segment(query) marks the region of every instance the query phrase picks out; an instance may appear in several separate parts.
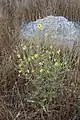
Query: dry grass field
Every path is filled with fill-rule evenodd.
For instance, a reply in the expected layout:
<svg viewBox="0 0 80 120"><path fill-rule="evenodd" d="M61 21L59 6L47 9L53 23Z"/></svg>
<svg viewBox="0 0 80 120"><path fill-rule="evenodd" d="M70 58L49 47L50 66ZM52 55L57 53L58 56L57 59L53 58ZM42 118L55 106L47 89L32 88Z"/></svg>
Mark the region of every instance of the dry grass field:
<svg viewBox="0 0 80 120"><path fill-rule="evenodd" d="M53 15L64 16L70 20L76 21L80 21L80 0L0 0L0 120L80 120L80 94L79 96L80 90L80 45L78 44L74 45L72 51L68 48L63 48L63 45L58 46L57 44L49 43L49 41L45 43L46 42L41 42L38 40L34 40L23 43L18 37L19 28L22 22L26 20L31 21L37 20L37 19L45 17L49 15ZM54 82L55 84L55 96L52 91L53 90ZM52 59L53 53L55 59ZM38 67L35 66L35 64L38 64ZM40 68L39 65L43 65ZM50 70L46 69L49 68L50 66ZM51 84L50 82L46 80L50 80ZM45 93L45 88L47 89ZM25 45L26 47L26 52L25 49ZM40 62L42 61L43 63Z"/></svg>

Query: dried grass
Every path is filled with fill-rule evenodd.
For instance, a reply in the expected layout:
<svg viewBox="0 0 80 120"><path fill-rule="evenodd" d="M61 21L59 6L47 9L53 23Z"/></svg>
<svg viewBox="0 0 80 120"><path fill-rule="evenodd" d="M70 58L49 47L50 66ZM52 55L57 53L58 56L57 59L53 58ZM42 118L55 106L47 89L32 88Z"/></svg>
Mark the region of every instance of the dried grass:
<svg viewBox="0 0 80 120"><path fill-rule="evenodd" d="M19 44L19 40L17 35L19 31L19 27L23 21L27 20L31 21L50 15L62 15L69 19L74 21L76 20L80 20L80 0L0 0L0 120L80 120L78 119L79 115L77 114L76 107L76 94L78 94L80 82L79 84L80 76L79 74L80 70L80 58L79 54L77 60L75 57L75 63L76 65L74 71L72 71L68 73L63 76L64 83L66 87L59 91L58 92L58 97L53 101L52 102L50 106L50 110L47 114L41 110L40 106L32 104L27 104L24 100L26 93L25 94L24 78L18 78L18 74L16 71L16 66L15 68L16 60L14 50L17 44ZM77 88L73 86L71 86L72 81L76 84L78 85ZM76 54L76 49L74 53L74 51L71 52ZM15 36L13 35L16 34Z"/></svg>

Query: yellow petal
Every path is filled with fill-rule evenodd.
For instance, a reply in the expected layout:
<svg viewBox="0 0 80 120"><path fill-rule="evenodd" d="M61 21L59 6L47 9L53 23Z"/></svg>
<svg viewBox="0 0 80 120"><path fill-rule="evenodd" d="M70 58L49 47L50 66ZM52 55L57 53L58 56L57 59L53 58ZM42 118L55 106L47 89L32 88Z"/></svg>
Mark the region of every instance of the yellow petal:
<svg viewBox="0 0 80 120"><path fill-rule="evenodd" d="M55 62L55 66L59 66L59 63L57 62Z"/></svg>
<svg viewBox="0 0 80 120"><path fill-rule="evenodd" d="M42 27L42 24L38 24L37 27L39 29L43 28Z"/></svg>
<svg viewBox="0 0 80 120"><path fill-rule="evenodd" d="M37 58L40 56L37 54L35 54L34 57Z"/></svg>
<svg viewBox="0 0 80 120"><path fill-rule="evenodd" d="M41 74L43 71L43 69L41 69L40 72Z"/></svg>

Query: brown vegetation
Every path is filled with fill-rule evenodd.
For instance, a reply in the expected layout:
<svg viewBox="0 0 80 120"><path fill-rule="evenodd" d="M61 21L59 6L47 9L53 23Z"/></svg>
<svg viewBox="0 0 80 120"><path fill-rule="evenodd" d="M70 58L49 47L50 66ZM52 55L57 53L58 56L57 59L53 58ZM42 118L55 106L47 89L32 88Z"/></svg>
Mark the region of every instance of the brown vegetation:
<svg viewBox="0 0 80 120"><path fill-rule="evenodd" d="M41 110L40 106L29 103L29 104L25 102L26 90L24 83L25 85L25 80L22 75L19 79L18 75L18 71L16 67L17 63L16 55L15 55L14 51L16 47L16 45L20 43L20 42L17 35L19 30L18 30L20 25L22 21L29 20L35 20L39 18L42 18L49 15L61 15L71 20L80 20L80 0L0 0L0 120L80 120L78 119L79 115L77 114L76 103L76 98L78 91L79 93L80 81L80 57L79 53L77 53L76 49L73 49L71 56L74 60L75 65L74 69L69 72L62 75L62 80L64 81L65 87L60 89L58 92L58 97L50 103L50 107L48 112L46 114L45 112ZM15 32L15 37L14 35Z"/></svg>
<svg viewBox="0 0 80 120"><path fill-rule="evenodd" d="M72 20L80 20L80 1L78 0L34 0L36 1L32 0L26 0L22 1L14 0L15 1L11 0L1 0L0 3L2 13L4 9L5 11L4 13L7 17L7 12L9 15L8 14L9 18L11 13L12 17L13 16L18 17L19 16L20 19L24 19L25 18L29 20L34 20L39 18L40 16L41 18L49 15L60 15L64 16L69 19ZM16 13L17 13L19 15L17 16ZM15 16L14 14L15 12ZM3 13L2 14L3 16Z"/></svg>

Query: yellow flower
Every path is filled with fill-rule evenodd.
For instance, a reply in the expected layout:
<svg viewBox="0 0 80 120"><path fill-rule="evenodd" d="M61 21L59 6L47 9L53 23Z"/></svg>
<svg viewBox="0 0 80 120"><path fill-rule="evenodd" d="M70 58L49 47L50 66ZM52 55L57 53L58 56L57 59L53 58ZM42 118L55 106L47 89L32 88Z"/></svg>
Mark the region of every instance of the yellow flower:
<svg viewBox="0 0 80 120"><path fill-rule="evenodd" d="M42 29L42 24L38 24L37 27L38 29Z"/></svg>
<svg viewBox="0 0 80 120"><path fill-rule="evenodd" d="M48 75L50 72L48 69L47 71Z"/></svg>
<svg viewBox="0 0 80 120"><path fill-rule="evenodd" d="M62 66L63 66L62 62L61 65Z"/></svg>
<svg viewBox="0 0 80 120"><path fill-rule="evenodd" d="M40 69L40 73L44 72L43 71L43 69Z"/></svg>
<svg viewBox="0 0 80 120"><path fill-rule="evenodd" d="M50 49L52 49L52 46L50 46Z"/></svg>
<svg viewBox="0 0 80 120"><path fill-rule="evenodd" d="M57 62L55 62L55 66L58 67L59 65L59 63Z"/></svg>
<svg viewBox="0 0 80 120"><path fill-rule="evenodd" d="M21 62L24 60L20 59L18 60Z"/></svg>
<svg viewBox="0 0 80 120"><path fill-rule="evenodd" d="M70 71L70 69L67 70Z"/></svg>
<svg viewBox="0 0 80 120"><path fill-rule="evenodd" d="M37 54L35 54L34 57L37 58L40 56Z"/></svg>
<svg viewBox="0 0 80 120"><path fill-rule="evenodd" d="M20 54L17 54L17 57L20 58Z"/></svg>
<svg viewBox="0 0 80 120"><path fill-rule="evenodd" d="M18 67L21 68L22 66L22 64L19 64Z"/></svg>
<svg viewBox="0 0 80 120"><path fill-rule="evenodd" d="M57 52L57 54L60 54L60 48Z"/></svg>
<svg viewBox="0 0 80 120"><path fill-rule="evenodd" d="M23 59L26 60L26 56L24 54Z"/></svg>
<svg viewBox="0 0 80 120"><path fill-rule="evenodd" d="M56 62L56 59L54 57L54 62Z"/></svg>
<svg viewBox="0 0 80 120"><path fill-rule="evenodd" d="M19 70L19 74L20 73L23 71Z"/></svg>
<svg viewBox="0 0 80 120"><path fill-rule="evenodd" d="M27 73L29 73L29 70L27 70Z"/></svg>
<svg viewBox="0 0 80 120"><path fill-rule="evenodd" d="M43 63L41 62L39 62L39 65L43 65Z"/></svg>
<svg viewBox="0 0 80 120"><path fill-rule="evenodd" d="M47 53L50 51L46 50L46 54Z"/></svg>
<svg viewBox="0 0 80 120"><path fill-rule="evenodd" d="M67 65L67 62L63 63L66 65Z"/></svg>
<svg viewBox="0 0 80 120"><path fill-rule="evenodd" d="M21 49L26 50L26 46L22 46L24 47Z"/></svg>
<svg viewBox="0 0 80 120"><path fill-rule="evenodd" d="M47 37L48 37L48 33L45 33L44 36Z"/></svg>
<svg viewBox="0 0 80 120"><path fill-rule="evenodd" d="M52 53L54 56L54 51Z"/></svg>
<svg viewBox="0 0 80 120"><path fill-rule="evenodd" d="M31 59L34 60L34 57L32 55Z"/></svg>
<svg viewBox="0 0 80 120"><path fill-rule="evenodd" d="M28 59L29 62L31 60L29 56Z"/></svg>
<svg viewBox="0 0 80 120"><path fill-rule="evenodd" d="M18 77L20 77L20 74L18 74Z"/></svg>
<svg viewBox="0 0 80 120"><path fill-rule="evenodd" d="M32 73L34 73L34 69L32 69Z"/></svg>
<svg viewBox="0 0 80 120"><path fill-rule="evenodd" d="M51 56L49 56L49 59L51 59Z"/></svg>

